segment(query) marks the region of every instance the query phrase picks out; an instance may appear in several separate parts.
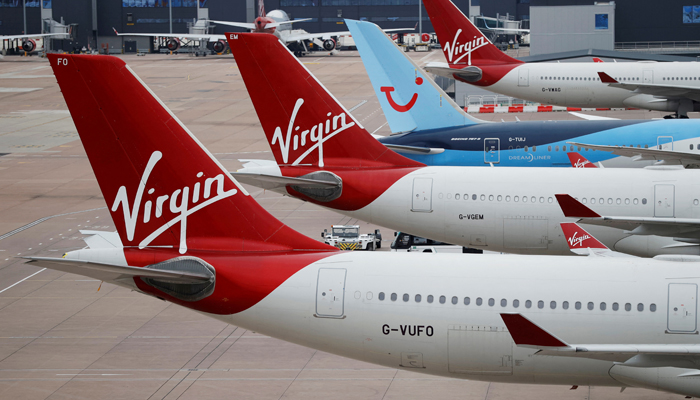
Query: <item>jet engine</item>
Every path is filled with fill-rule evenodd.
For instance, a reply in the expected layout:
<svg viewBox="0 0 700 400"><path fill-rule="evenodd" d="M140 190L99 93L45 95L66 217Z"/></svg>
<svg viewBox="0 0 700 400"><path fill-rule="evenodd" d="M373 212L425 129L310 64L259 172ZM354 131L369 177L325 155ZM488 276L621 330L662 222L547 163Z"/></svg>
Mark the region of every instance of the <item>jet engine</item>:
<svg viewBox="0 0 700 400"><path fill-rule="evenodd" d="M172 38L168 40L166 45L169 51L177 51L180 47L180 40L176 38Z"/></svg>
<svg viewBox="0 0 700 400"><path fill-rule="evenodd" d="M225 50L226 46L226 42L222 40L219 40L213 44L213 49L215 53L221 53Z"/></svg>
<svg viewBox="0 0 700 400"><path fill-rule="evenodd" d="M331 51L335 49L336 47L336 41L333 39L327 39L323 41L323 48L327 51Z"/></svg>
<svg viewBox="0 0 700 400"><path fill-rule="evenodd" d="M31 52L35 50L36 48L36 41L32 39L28 39L22 42L22 49L27 52Z"/></svg>

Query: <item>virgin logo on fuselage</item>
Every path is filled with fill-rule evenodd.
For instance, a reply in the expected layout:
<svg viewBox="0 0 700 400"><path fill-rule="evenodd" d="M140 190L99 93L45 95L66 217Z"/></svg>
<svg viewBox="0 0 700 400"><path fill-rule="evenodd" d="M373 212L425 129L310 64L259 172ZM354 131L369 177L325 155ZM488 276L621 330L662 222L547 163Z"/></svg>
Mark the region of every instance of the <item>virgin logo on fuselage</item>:
<svg viewBox="0 0 700 400"><path fill-rule="evenodd" d="M578 236L578 232L575 232L568 240L570 246L575 247L582 247L584 241L590 238L592 237L588 235L579 236L581 237L576 237L577 234Z"/></svg>
<svg viewBox="0 0 700 400"><path fill-rule="evenodd" d="M123 212L125 227L128 241L133 240L136 227L138 223L139 211L143 205L143 224L147 224L153 219L162 219L166 203L169 205L169 212L178 215L165 222L139 243L139 249L147 246L161 234L179 222L180 226L180 234L179 253L184 254L187 250L187 220L190 215L218 201L236 194L237 189L224 190L225 177L223 173L219 174L212 178L205 178L203 182L195 182L192 188L188 186L174 190L171 194L157 195L153 187L148 190L150 197L156 199L155 204L150 200L143 202L143 196L151 173L162 156L161 151L154 151L151 156L144 171L139 183L133 205L130 205L126 186L120 186L111 209L112 212L116 212L121 204ZM199 179L203 177L203 172L199 172L195 177ZM212 193L212 188L216 186L216 194Z"/></svg>
<svg viewBox="0 0 700 400"><path fill-rule="evenodd" d="M489 44L489 43L484 36L478 37L474 36L473 40L461 44L458 42L458 38L463 29L458 29L452 42L446 42L443 48L448 57L448 62L451 64L457 64L466 56L468 56L467 65L472 65L471 56L474 51ZM455 59L453 58L459 56Z"/></svg>
<svg viewBox="0 0 700 400"><path fill-rule="evenodd" d="M296 150L300 148L304 149L308 142L312 145L291 164L296 166L307 157L313 150L318 149L319 155L318 167L323 167L323 143L343 131L355 125L354 121L346 122L346 113L343 112L333 117L331 112L327 112L328 119L312 126L310 129L301 130L300 126L295 124L298 112L305 101L301 98L296 101L286 132L286 136L284 136L280 127L275 129L271 143L271 145L278 144L281 152L284 164L288 164L289 154L290 150Z"/></svg>

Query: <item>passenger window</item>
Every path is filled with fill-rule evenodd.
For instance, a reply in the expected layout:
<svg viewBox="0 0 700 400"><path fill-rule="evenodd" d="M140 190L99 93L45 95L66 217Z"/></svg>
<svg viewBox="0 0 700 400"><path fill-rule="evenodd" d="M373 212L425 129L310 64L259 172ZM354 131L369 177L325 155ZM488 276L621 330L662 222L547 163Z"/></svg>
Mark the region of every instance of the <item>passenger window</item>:
<svg viewBox="0 0 700 400"><path fill-rule="evenodd" d="M451 199L452 198L452 194L450 193L447 194L447 199Z"/></svg>
<svg viewBox="0 0 700 400"><path fill-rule="evenodd" d="M480 197L480 200L483 201L484 201L486 197L485 196L483 193Z"/></svg>
<svg viewBox="0 0 700 400"><path fill-rule="evenodd" d="M464 305L469 305L470 303L470 299L469 297L465 297L464 300Z"/></svg>
<svg viewBox="0 0 700 400"><path fill-rule="evenodd" d="M613 204L613 199L612 198L608 198L608 204Z"/></svg>
<svg viewBox="0 0 700 400"><path fill-rule="evenodd" d="M630 303L626 303L625 306L625 311L631 311L631 305Z"/></svg>
<svg viewBox="0 0 700 400"><path fill-rule="evenodd" d="M422 296L420 294L416 294L415 297L415 301L416 303L420 303L422 299Z"/></svg>
<svg viewBox="0 0 700 400"><path fill-rule="evenodd" d="M378 298L381 302L382 301L385 299L385 294L384 292L380 292L378 296Z"/></svg>
<svg viewBox="0 0 700 400"><path fill-rule="evenodd" d="M618 311L619 309L619 304L616 302L612 304L612 310L614 311Z"/></svg>
<svg viewBox="0 0 700 400"><path fill-rule="evenodd" d="M519 196L514 196L514 202L518 202L519 200Z"/></svg>
<svg viewBox="0 0 700 400"><path fill-rule="evenodd" d="M532 304L533 303L529 300L526 300L525 305L525 307L529 309L530 307L531 309Z"/></svg>
<svg viewBox="0 0 700 400"><path fill-rule="evenodd" d="M568 301L564 301L562 304L562 308L566 310L569 308L569 303Z"/></svg>
<svg viewBox="0 0 700 400"><path fill-rule="evenodd" d="M696 207L700 202L698 199L694 199L693 202L693 203Z"/></svg>
<svg viewBox="0 0 700 400"><path fill-rule="evenodd" d="M566 145L563 145L562 147L562 151L567 151L567 149Z"/></svg>
<svg viewBox="0 0 700 400"><path fill-rule="evenodd" d="M532 203L535 203L537 199L536 198L535 196L532 196L530 200L531 200Z"/></svg>
<svg viewBox="0 0 700 400"><path fill-rule="evenodd" d="M511 198L510 196L506 196L506 202L510 202Z"/></svg>
<svg viewBox="0 0 700 400"><path fill-rule="evenodd" d="M649 308L651 312L655 312L656 310L656 304L652 303Z"/></svg>
<svg viewBox="0 0 700 400"><path fill-rule="evenodd" d="M528 150L528 146L524 146L524 151L527 152Z"/></svg>
<svg viewBox="0 0 700 400"><path fill-rule="evenodd" d="M500 195L497 196L497 201L500 202L502 201L502 196Z"/></svg>
<svg viewBox="0 0 700 400"><path fill-rule="evenodd" d="M427 301L428 303L432 303L434 299L433 295L428 295L427 297Z"/></svg>
<svg viewBox="0 0 700 400"><path fill-rule="evenodd" d="M366 294L366 299L368 300L372 300L373 296L373 293L370 291L369 290Z"/></svg>
<svg viewBox="0 0 700 400"><path fill-rule="evenodd" d="M559 151L559 146L555 146L555 151Z"/></svg>
<svg viewBox="0 0 700 400"><path fill-rule="evenodd" d="M477 195L475 194L472 195L472 200L475 200L473 201L477 200Z"/></svg>
<svg viewBox="0 0 700 400"><path fill-rule="evenodd" d="M441 295L439 299L440 304L444 304L446 301L446 297L443 295Z"/></svg>
<svg viewBox="0 0 700 400"><path fill-rule="evenodd" d="M455 194L455 199L458 200L460 199L460 194Z"/></svg>
<svg viewBox="0 0 700 400"><path fill-rule="evenodd" d="M575 304L575 308L576 310L580 310L582 305L581 302L577 301Z"/></svg>
<svg viewBox="0 0 700 400"><path fill-rule="evenodd" d="M622 199L618 198L616 200L616 204L619 205L620 205L622 201L620 200Z"/></svg>
<svg viewBox="0 0 700 400"><path fill-rule="evenodd" d="M454 296L453 295L451 302L452 300L452 304L456 305L458 302L458 297Z"/></svg>
<svg viewBox="0 0 700 400"><path fill-rule="evenodd" d="M644 311L644 307L643 303L638 303L637 308L638 311L640 312Z"/></svg>
<svg viewBox="0 0 700 400"><path fill-rule="evenodd" d="M514 299L512 303L512 304L514 308L518 308L519 306L519 300L515 299Z"/></svg>
<svg viewBox="0 0 700 400"><path fill-rule="evenodd" d="M604 204L604 198L600 198L599 201L599 202L601 205Z"/></svg>
<svg viewBox="0 0 700 400"><path fill-rule="evenodd" d="M588 302L587 306L588 310L593 310L594 308L594 303L592 302Z"/></svg>
<svg viewBox="0 0 700 400"><path fill-rule="evenodd" d="M507 300L505 299L501 299L500 305L503 307L506 307L507 305Z"/></svg>
<svg viewBox="0 0 700 400"><path fill-rule="evenodd" d="M596 204L596 199L595 198L591 198L591 204Z"/></svg>
<svg viewBox="0 0 700 400"><path fill-rule="evenodd" d="M550 308L552 309L556 309L556 301L550 301Z"/></svg>
<svg viewBox="0 0 700 400"><path fill-rule="evenodd" d="M489 306L494 306L495 302L496 301L492 298L489 298L488 303Z"/></svg>
<svg viewBox="0 0 700 400"><path fill-rule="evenodd" d="M636 198L634 198L633 203L635 205L639 204L638 203L638 199Z"/></svg>
<svg viewBox="0 0 700 400"><path fill-rule="evenodd" d="M463 198L465 201L469 199L469 198L468 194L463 194Z"/></svg>
<svg viewBox="0 0 700 400"><path fill-rule="evenodd" d="M408 294L404 294L403 296L403 300L404 302L408 302L410 299L410 295Z"/></svg>
<svg viewBox="0 0 700 400"><path fill-rule="evenodd" d="M391 301L396 301L397 299L397 295L396 293L392 293L391 296Z"/></svg>
<svg viewBox="0 0 700 400"><path fill-rule="evenodd" d="M605 311L607 306L606 307L606 303L605 302L601 302L600 305L600 309L601 311Z"/></svg>
<svg viewBox="0 0 700 400"><path fill-rule="evenodd" d="M536 146L532 146L532 151L535 152L536 152Z"/></svg>
<svg viewBox="0 0 700 400"><path fill-rule="evenodd" d="M526 196L523 196L522 199L525 204L528 200Z"/></svg>
<svg viewBox="0 0 700 400"><path fill-rule="evenodd" d="M553 198L551 197L548 198L548 203L553 203Z"/></svg>
<svg viewBox="0 0 700 400"><path fill-rule="evenodd" d="M647 204L647 199L645 198L642 199L642 204L645 205Z"/></svg>
<svg viewBox="0 0 700 400"><path fill-rule="evenodd" d="M548 146L548 151L551 151L552 150L551 146ZM691 144L691 148L692 150L692 146Z"/></svg>
<svg viewBox="0 0 700 400"><path fill-rule="evenodd" d="M630 204L630 199L628 198L625 199L625 204L628 205Z"/></svg>
<svg viewBox="0 0 700 400"><path fill-rule="evenodd" d="M476 304L477 306L481 306L483 302L482 298L478 297L476 300Z"/></svg>
<svg viewBox="0 0 700 400"><path fill-rule="evenodd" d="M538 301L537 305L539 309L542 309L544 306L544 301L540 300L541 301Z"/></svg>
<svg viewBox="0 0 700 400"><path fill-rule="evenodd" d="M581 199L582 204L586 204L587 203L587 199L585 197Z"/></svg>
<svg viewBox="0 0 700 400"><path fill-rule="evenodd" d="M493 195L489 195L489 201L493 201L494 200L494 196Z"/></svg>
<svg viewBox="0 0 700 400"><path fill-rule="evenodd" d="M539 201L540 203L544 203L544 197L540 197Z"/></svg>

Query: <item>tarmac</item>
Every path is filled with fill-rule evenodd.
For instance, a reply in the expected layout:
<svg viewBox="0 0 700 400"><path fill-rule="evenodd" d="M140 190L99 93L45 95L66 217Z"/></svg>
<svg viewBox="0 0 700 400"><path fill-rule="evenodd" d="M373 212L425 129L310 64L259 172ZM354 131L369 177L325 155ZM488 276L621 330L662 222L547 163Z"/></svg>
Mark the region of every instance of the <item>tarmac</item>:
<svg viewBox="0 0 700 400"><path fill-rule="evenodd" d="M619 394L619 388L520 385L449 379L381 367L298 346L219 322L181 307L83 277L25 265L20 256L36 255L58 257L67 251L85 247L80 230L114 230L114 226L47 59L32 57L6 57L0 61L0 399L327 399L577 399L679 399L683 396L630 388ZM240 159L273 159L233 57L225 55L197 58L186 55L150 54L144 57L122 56L151 89L231 172L241 167ZM386 136L390 132L357 52L345 51L333 56L322 54L301 58L305 65L346 106L369 132ZM252 195L272 214L301 233L317 239L331 224L359 224L363 233L379 228L383 234L383 252L388 250L394 232L294 199L248 186ZM568 113L477 115L488 120L578 119ZM603 116L628 119L659 118L663 113L644 111L595 112ZM420 63L445 60L440 52L409 53Z"/></svg>

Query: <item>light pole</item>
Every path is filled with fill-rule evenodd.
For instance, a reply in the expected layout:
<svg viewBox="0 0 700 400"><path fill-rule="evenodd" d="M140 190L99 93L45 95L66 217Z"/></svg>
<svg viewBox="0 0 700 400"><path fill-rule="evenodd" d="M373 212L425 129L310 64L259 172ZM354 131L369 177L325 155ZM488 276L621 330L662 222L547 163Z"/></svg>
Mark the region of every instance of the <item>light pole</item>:
<svg viewBox="0 0 700 400"><path fill-rule="evenodd" d="M419 35L422 39L422 0L420 0L418 1L419 9Z"/></svg>
<svg viewBox="0 0 700 400"><path fill-rule="evenodd" d="M174 33L173 32L172 27L172 0L168 0L169 6L169 18L170 30L170 34Z"/></svg>
<svg viewBox="0 0 700 400"><path fill-rule="evenodd" d="M25 35L28 34L27 31L26 10L26 0L23 0L23 15L24 29L24 33Z"/></svg>

